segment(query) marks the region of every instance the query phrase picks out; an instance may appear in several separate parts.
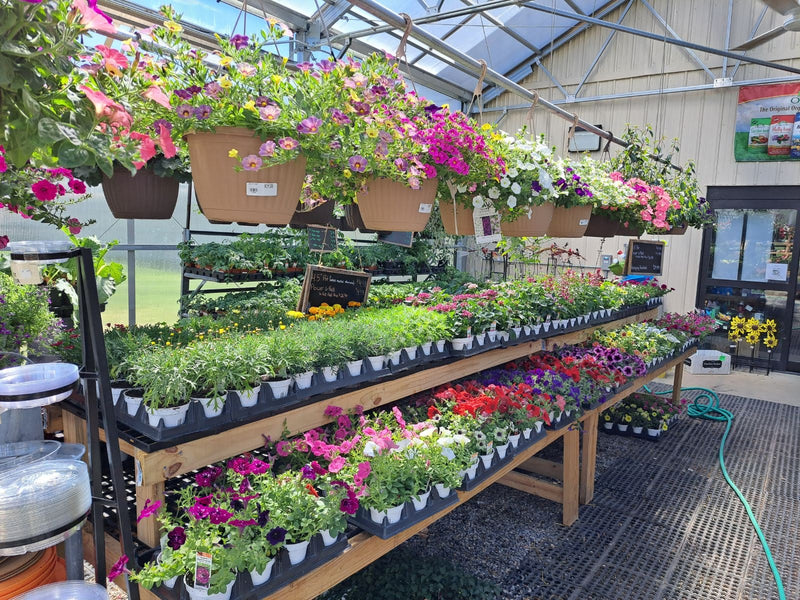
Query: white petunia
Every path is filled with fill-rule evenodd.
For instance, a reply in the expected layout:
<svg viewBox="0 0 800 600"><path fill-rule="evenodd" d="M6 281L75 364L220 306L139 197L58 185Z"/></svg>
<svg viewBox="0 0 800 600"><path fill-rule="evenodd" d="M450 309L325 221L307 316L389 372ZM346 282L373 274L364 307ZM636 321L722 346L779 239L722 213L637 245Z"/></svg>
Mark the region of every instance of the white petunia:
<svg viewBox="0 0 800 600"><path fill-rule="evenodd" d="M419 432L419 437L428 437L432 435L432 434L436 432L436 428L434 427L429 427Z"/></svg>
<svg viewBox="0 0 800 600"><path fill-rule="evenodd" d="M513 168L508 169L507 175L512 178L516 178L518 175L518 171L516 168L512 167Z"/></svg>
<svg viewBox="0 0 800 600"><path fill-rule="evenodd" d="M484 200L482 196L478 195L473 198L473 207L476 208L480 208L483 206L483 202Z"/></svg>
<svg viewBox="0 0 800 600"><path fill-rule="evenodd" d="M454 460L455 458L455 454L452 449L448 448L443 448L441 455L445 457L446 459L450 460Z"/></svg>
<svg viewBox="0 0 800 600"><path fill-rule="evenodd" d="M519 194L521 191L521 187L518 182L514 182L511 186L511 190L513 194Z"/></svg>
<svg viewBox="0 0 800 600"><path fill-rule="evenodd" d="M370 440L365 445L363 452L364 455L368 457L373 457L380 453L380 447L374 442Z"/></svg>
<svg viewBox="0 0 800 600"><path fill-rule="evenodd" d="M497 187L493 187L491 188L490 188L488 193L489 197L493 200L498 199L500 195L500 191Z"/></svg>
<svg viewBox="0 0 800 600"><path fill-rule="evenodd" d="M500 181L500 184L503 189L507 188L511 185L511 181L507 177L503 177Z"/></svg>
<svg viewBox="0 0 800 600"><path fill-rule="evenodd" d="M453 438L454 442L460 445L464 445L468 444L470 440L467 436L459 434L457 434L453 436Z"/></svg>
<svg viewBox="0 0 800 600"><path fill-rule="evenodd" d="M437 444L438 444L443 447L447 447L453 444L455 440L451 437L441 437L437 440Z"/></svg>
<svg viewBox="0 0 800 600"><path fill-rule="evenodd" d="M517 198L512 195L508 197L507 202L508 207L511 209L515 208L517 204Z"/></svg>
<svg viewBox="0 0 800 600"><path fill-rule="evenodd" d="M456 189L460 193L465 193L467 190L467 185L463 184L459 184Z"/></svg>
<svg viewBox="0 0 800 600"><path fill-rule="evenodd" d="M553 187L553 182L552 178L548 172L540 168L539 171L539 182L542 187L547 190L552 191Z"/></svg>

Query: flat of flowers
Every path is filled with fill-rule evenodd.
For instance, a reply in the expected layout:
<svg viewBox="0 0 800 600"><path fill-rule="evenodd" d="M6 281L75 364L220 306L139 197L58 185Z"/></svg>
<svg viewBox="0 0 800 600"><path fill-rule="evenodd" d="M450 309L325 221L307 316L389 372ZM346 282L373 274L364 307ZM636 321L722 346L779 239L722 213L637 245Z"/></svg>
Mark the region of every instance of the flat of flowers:
<svg viewBox="0 0 800 600"><path fill-rule="evenodd" d="M445 499L439 497L436 490L432 488L426 507L419 511L415 510L412 502L408 501L404 503L400 520L393 524L388 524L385 518L380 525L370 518L369 510L359 506L355 515L348 517L348 521L354 525L382 539L388 539L450 506L458 502L458 494L453 488Z"/></svg>
<svg viewBox="0 0 800 600"><path fill-rule="evenodd" d="M249 573L238 573L232 591L231 600L248 600L252 598L264 598L268 596L341 554L350 545L346 535L342 532L334 544L325 548L320 533L313 537L308 547L306 558L297 565L291 565L288 553L284 547L279 551L272 569L272 573L268 581L258 586L253 586ZM155 587L151 592L164 600L181 600L187 597L181 577L171 589L164 586Z"/></svg>
<svg viewBox="0 0 800 600"><path fill-rule="evenodd" d="M520 438L518 446L515 450L511 445L508 449L505 458L501 459L497 453L494 454L491 465L488 469L484 467L483 461L480 460L476 471L476 476L472 479L465 478L458 490L469 491L474 489L480 484L495 474L497 469L511 461L519 452L523 451L546 436L547 432L543 427L540 432L532 431L529 439Z"/></svg>

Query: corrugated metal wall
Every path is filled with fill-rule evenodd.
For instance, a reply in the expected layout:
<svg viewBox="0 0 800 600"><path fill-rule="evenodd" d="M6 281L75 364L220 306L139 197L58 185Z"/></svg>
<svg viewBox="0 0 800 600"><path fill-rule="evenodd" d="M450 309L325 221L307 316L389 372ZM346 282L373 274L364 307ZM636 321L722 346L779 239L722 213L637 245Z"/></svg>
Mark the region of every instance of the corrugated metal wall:
<svg viewBox="0 0 800 600"><path fill-rule="evenodd" d="M800 184L800 163L736 163L733 156L735 115L739 88L730 88L573 103L564 106L584 119L620 135L628 123L636 125L652 124L657 135L680 140L680 162L693 158L697 163L701 186L718 185ZM614 37L581 91L580 98L712 83L707 73L680 48L619 32ZM682 39L724 49L728 4L727 0L651 0L651 4ZM687 310L694 307L702 236L698 230L691 230L684 236L664 236L668 243L665 259L665 282L676 289L665 304L668 310ZM570 94L574 93L611 30L593 27L545 58L544 65ZM800 66L800 33L787 33L751 52L754 57ZM731 47L747 40L764 5L754 0L735 0L731 29ZM564 157L569 123L538 107L533 113L533 130L544 134ZM636 0L622 24L659 33L665 31L641 0ZM563 99L564 95L539 68L521 83L525 88L538 90L542 97L551 100ZM788 76L786 72L742 63L736 74L736 81ZM597 264L600 247L600 239L566 240L586 258L585 264ZM509 110L500 125L505 131L515 131L526 122L527 109ZM723 57L698 52L698 57L710 68L716 78L722 76ZM518 96L506 93L489 103L486 108L517 106L524 101ZM770 9L759 29L759 33L782 23L782 17ZM602 254L615 254L628 239L617 237L604 243ZM501 113L486 112L483 120L496 121ZM622 13L620 9L605 19L616 22ZM542 13L542 26L546 27L551 18ZM729 60L727 76L731 76L735 61Z"/></svg>

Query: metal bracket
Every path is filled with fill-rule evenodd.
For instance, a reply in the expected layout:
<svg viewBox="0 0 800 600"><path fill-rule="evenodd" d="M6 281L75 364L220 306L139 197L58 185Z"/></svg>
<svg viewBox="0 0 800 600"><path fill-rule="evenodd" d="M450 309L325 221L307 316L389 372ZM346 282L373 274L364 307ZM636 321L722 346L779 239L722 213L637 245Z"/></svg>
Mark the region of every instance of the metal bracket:
<svg viewBox="0 0 800 600"><path fill-rule="evenodd" d="M713 83L713 87L716 88L731 87L733 83L733 79L730 77L723 77L714 79Z"/></svg>

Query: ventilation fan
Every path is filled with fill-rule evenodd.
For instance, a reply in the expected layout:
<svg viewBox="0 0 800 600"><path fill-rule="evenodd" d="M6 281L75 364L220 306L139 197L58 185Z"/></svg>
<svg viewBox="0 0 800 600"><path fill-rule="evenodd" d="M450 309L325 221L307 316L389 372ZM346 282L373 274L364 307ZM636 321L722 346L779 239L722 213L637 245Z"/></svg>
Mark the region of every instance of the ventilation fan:
<svg viewBox="0 0 800 600"><path fill-rule="evenodd" d="M785 16L785 20L782 25L753 38L737 47L732 49L734 51L748 51L773 39L786 32L795 32L800 31L800 5L797 0L761 0L774 10Z"/></svg>

